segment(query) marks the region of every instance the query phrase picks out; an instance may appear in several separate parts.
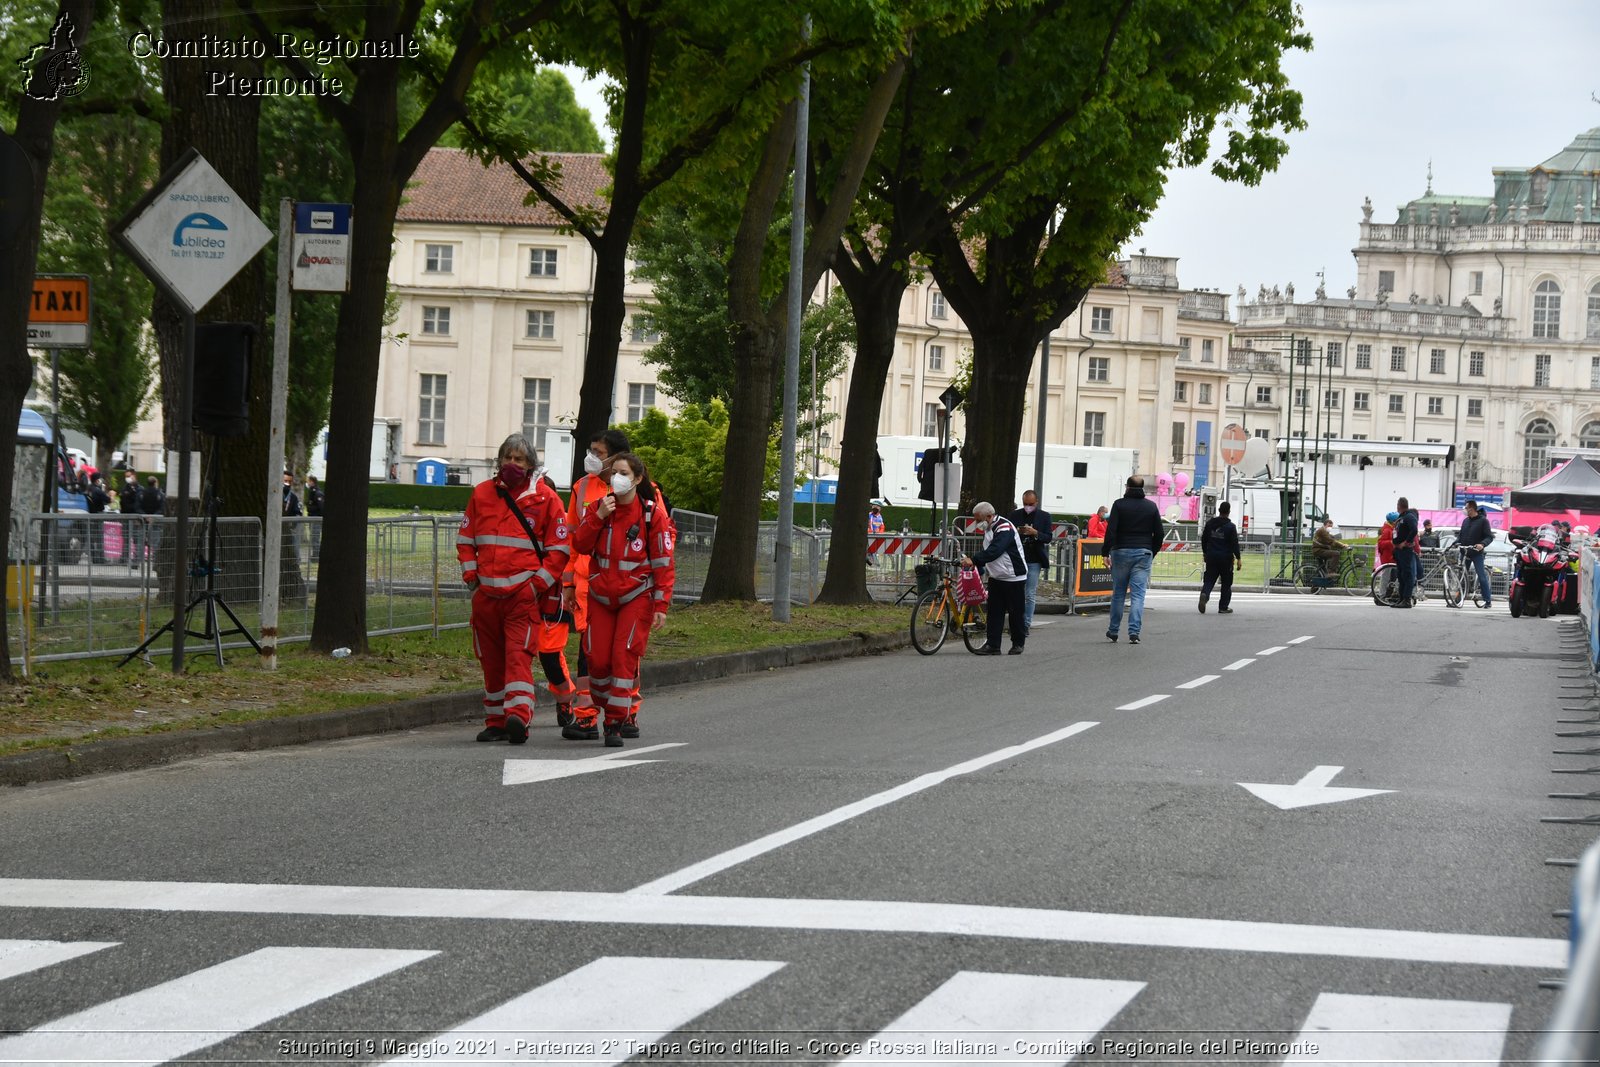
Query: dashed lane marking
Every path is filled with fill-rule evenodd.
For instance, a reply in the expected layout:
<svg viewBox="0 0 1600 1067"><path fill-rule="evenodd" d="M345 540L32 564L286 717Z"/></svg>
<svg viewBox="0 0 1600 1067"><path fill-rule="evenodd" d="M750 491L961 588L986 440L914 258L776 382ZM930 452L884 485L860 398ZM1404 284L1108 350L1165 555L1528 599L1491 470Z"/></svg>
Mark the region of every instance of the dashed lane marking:
<svg viewBox="0 0 1600 1067"><path fill-rule="evenodd" d="M1207 674L1185 683L1180 684L1175 688L1189 690L1196 689L1220 678L1220 675L1211 674Z"/></svg>
<svg viewBox="0 0 1600 1067"><path fill-rule="evenodd" d="M1155 694L1127 704L1119 706L1114 710L1122 711L1137 710L1147 707L1165 700L1169 698L1170 694Z"/></svg>
<svg viewBox="0 0 1600 1067"><path fill-rule="evenodd" d="M1255 662L1255 658L1244 658L1235 661L1221 669L1229 671L1237 671Z"/></svg>

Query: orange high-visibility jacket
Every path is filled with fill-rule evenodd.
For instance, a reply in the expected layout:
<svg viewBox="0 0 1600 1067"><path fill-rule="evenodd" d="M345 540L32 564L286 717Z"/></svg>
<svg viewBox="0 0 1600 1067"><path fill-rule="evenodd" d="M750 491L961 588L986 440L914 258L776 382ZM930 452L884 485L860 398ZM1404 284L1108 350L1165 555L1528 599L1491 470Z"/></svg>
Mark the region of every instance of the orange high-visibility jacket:
<svg viewBox="0 0 1600 1067"><path fill-rule="evenodd" d="M590 561L588 554L578 551L574 547L569 557L569 562L562 578L564 586L572 588L576 595L575 626L580 631L586 628L586 613L589 583ZM610 488L599 475L585 474L573 486L566 514L566 524L570 531L576 531L585 508L608 493Z"/></svg>
<svg viewBox="0 0 1600 1067"><path fill-rule="evenodd" d="M488 595L508 596L530 581L537 596L557 586L567 565L570 552L570 532L558 494L540 481L531 482L516 501L536 536L543 553L542 560L519 520L499 492L498 480L492 478L475 486L458 533L457 548L464 581L476 578Z"/></svg>
<svg viewBox="0 0 1600 1067"><path fill-rule="evenodd" d="M649 593L654 612L666 613L670 607L675 578L673 555L677 531L658 494L652 492L654 506L646 528L643 503L644 486L631 502L621 505L603 521L598 515L598 503L585 506L582 521L573 534L573 547L590 555L590 597L593 602L614 609Z"/></svg>

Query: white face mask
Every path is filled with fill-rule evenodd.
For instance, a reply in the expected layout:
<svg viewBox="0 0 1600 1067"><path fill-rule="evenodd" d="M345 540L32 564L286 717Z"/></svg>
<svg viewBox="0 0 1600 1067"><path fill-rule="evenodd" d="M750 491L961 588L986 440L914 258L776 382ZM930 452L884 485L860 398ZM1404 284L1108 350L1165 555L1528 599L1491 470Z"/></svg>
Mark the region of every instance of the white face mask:
<svg viewBox="0 0 1600 1067"><path fill-rule="evenodd" d="M591 451L586 451L583 461L584 471L589 474L598 474L601 470L603 466L603 460Z"/></svg>
<svg viewBox="0 0 1600 1067"><path fill-rule="evenodd" d="M625 493L632 489L634 485L633 479L630 475L618 472L611 477L611 487L614 493L620 495Z"/></svg>

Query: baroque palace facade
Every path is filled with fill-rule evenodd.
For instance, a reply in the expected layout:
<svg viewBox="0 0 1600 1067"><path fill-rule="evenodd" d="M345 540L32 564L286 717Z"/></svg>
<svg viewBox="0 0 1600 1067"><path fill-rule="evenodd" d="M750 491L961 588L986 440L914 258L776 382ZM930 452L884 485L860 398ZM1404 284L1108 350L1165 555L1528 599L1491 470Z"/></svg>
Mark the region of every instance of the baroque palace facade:
<svg viewBox="0 0 1600 1067"><path fill-rule="evenodd" d="M389 422L398 478L410 482L418 460L441 457L469 478L485 477L499 442L510 432L525 431L543 449L547 430L571 427L578 405L594 268L591 248L542 203L526 204L526 187L506 166L485 167L455 149L431 150L416 174L398 217L390 276L399 311L383 353L375 418ZM1194 479L1218 468L1211 452L1223 419L1231 325L1225 294L1180 290L1175 259L1139 255L1117 266L1051 337L1046 440L1050 444L1088 444L1139 449L1141 470L1187 472ZM902 302L898 347L879 420L879 436L937 436L939 400L970 351L970 335L929 276L908 287ZM612 422L636 421L649 407L676 410L643 355L658 338L648 317L649 285L629 280L627 317L613 391ZM835 470L850 369L826 388L821 410L836 416L813 443L818 456L801 463L826 478ZM563 193L581 203L600 206L607 177L600 155L561 155ZM1039 366L1036 360L1023 441L1036 439ZM821 300L835 282L828 277L814 296ZM959 416L951 430L958 441L965 429Z"/></svg>
<svg viewBox="0 0 1600 1067"><path fill-rule="evenodd" d="M1330 298L1320 287L1311 301L1296 302L1293 287L1238 294L1236 334L1230 355L1229 418L1259 437L1328 436L1387 442L1442 442L1455 444L1457 481L1517 488L1549 471L1552 446L1600 448L1600 129L1592 129L1537 166L1494 168L1492 196L1438 195L1431 190L1401 206L1394 222L1374 222L1371 201L1364 205L1356 247L1357 283L1344 298Z"/></svg>

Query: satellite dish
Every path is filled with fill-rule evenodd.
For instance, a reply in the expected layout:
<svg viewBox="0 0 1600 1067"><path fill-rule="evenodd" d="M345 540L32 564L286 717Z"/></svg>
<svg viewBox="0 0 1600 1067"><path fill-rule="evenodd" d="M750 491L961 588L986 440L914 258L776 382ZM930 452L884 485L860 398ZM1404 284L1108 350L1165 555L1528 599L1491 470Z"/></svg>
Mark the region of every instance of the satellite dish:
<svg viewBox="0 0 1600 1067"><path fill-rule="evenodd" d="M1271 457L1271 445L1266 438L1251 438L1245 445L1243 459L1233 468L1243 477L1254 477L1269 468Z"/></svg>

